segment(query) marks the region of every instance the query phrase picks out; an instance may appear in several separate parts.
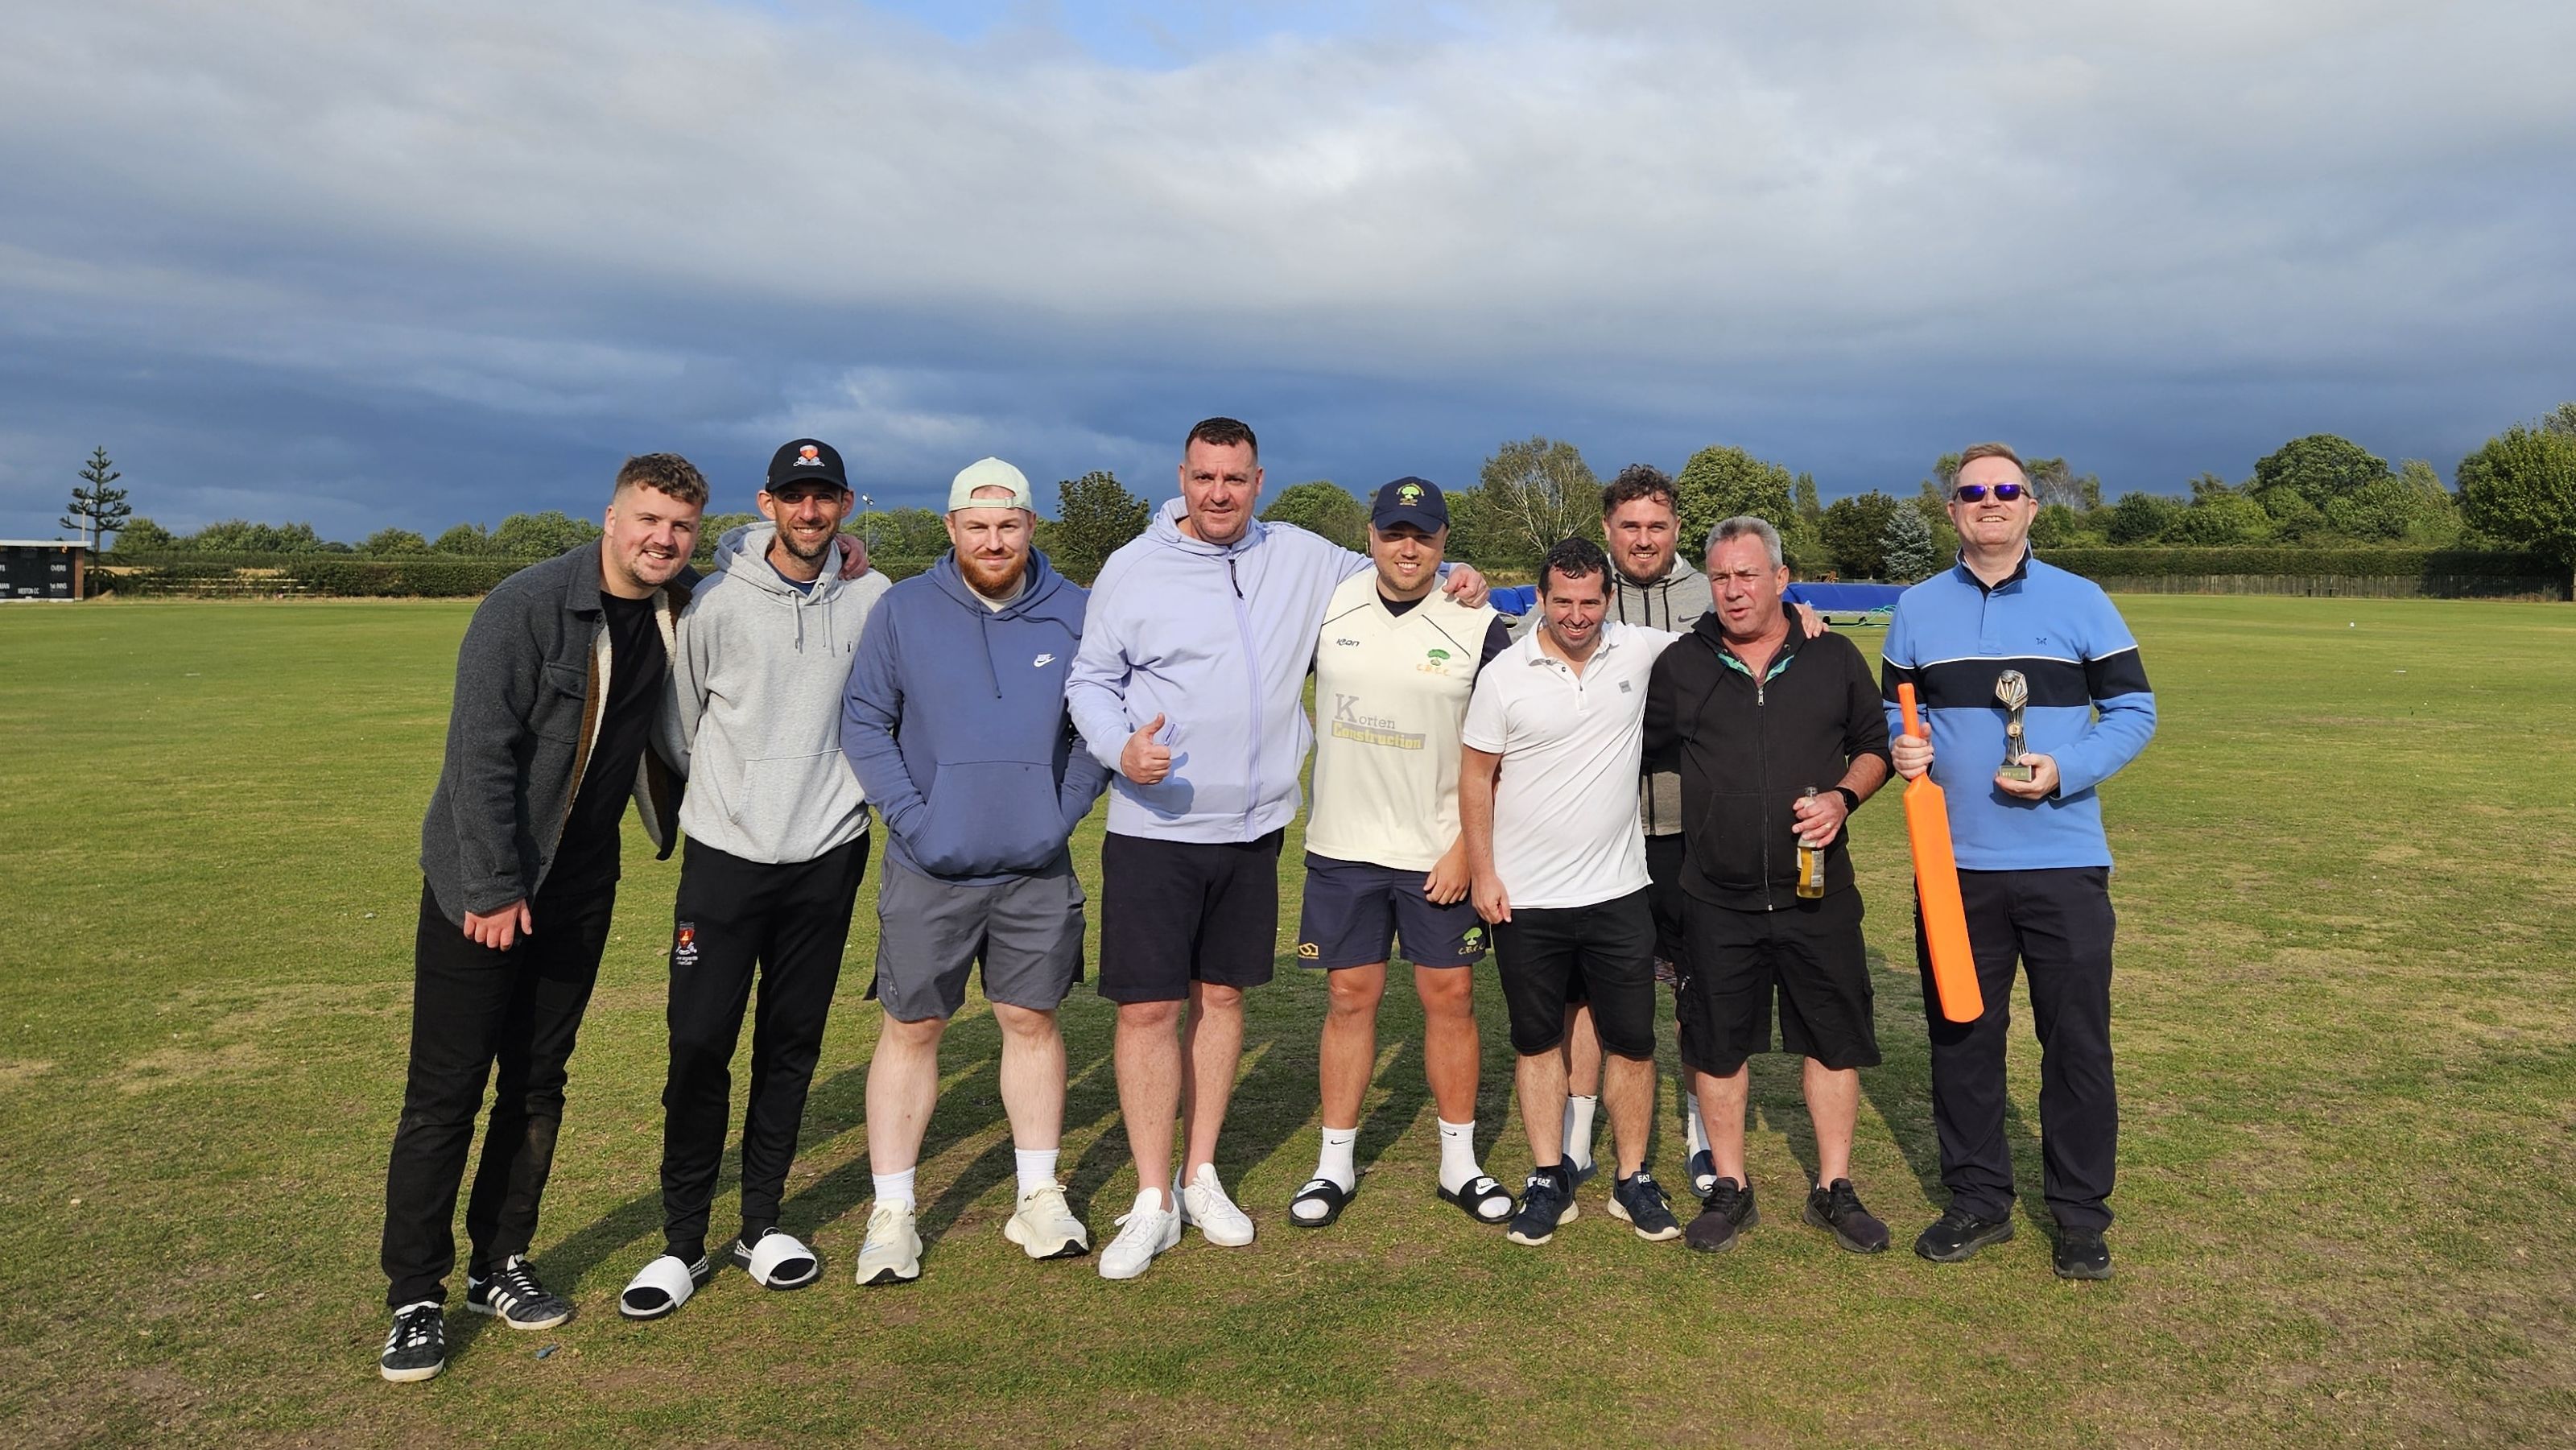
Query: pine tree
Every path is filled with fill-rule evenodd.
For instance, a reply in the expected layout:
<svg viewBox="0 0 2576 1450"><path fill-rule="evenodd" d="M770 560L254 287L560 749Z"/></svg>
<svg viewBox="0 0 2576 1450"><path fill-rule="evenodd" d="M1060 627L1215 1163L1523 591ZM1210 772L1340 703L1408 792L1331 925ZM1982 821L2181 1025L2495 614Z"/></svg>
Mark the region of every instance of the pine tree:
<svg viewBox="0 0 2576 1450"><path fill-rule="evenodd" d="M59 522L59 527L79 531L83 543L95 550L106 546L106 535L120 531L132 515L125 490L112 486L119 477L104 446L94 448L93 455L78 475L87 487L75 486L67 514Z"/></svg>
<svg viewBox="0 0 2576 1450"><path fill-rule="evenodd" d="M1884 573L1890 582L1909 583L1928 577L1938 566L1938 558L1931 530L1918 509L1900 505L1890 513L1883 537Z"/></svg>

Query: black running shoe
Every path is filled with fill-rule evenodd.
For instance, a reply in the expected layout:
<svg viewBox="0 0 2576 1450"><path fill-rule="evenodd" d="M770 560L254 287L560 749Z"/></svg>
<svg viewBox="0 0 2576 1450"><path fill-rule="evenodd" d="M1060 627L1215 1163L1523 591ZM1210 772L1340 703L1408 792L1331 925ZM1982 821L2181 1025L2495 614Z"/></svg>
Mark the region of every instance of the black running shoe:
<svg viewBox="0 0 2576 1450"><path fill-rule="evenodd" d="M1639 1237L1651 1242L1663 1242L1680 1236L1683 1229L1669 1207L1664 1191L1648 1171L1642 1168L1635 1175L1615 1180L1609 1211L1613 1217L1629 1222Z"/></svg>
<svg viewBox="0 0 2576 1450"><path fill-rule="evenodd" d="M1849 1178L1840 1178L1810 1190L1803 1215L1807 1223L1831 1231L1841 1248L1858 1253L1874 1254L1885 1252L1891 1244L1888 1228L1863 1207Z"/></svg>
<svg viewBox="0 0 2576 1450"><path fill-rule="evenodd" d="M512 1330L543 1330L569 1321L575 1310L570 1302L544 1289L525 1257L513 1256L489 1278L469 1278L466 1306L469 1311L497 1317Z"/></svg>
<svg viewBox="0 0 2576 1450"><path fill-rule="evenodd" d="M1702 1200L1704 1210L1691 1223L1684 1235L1687 1247L1704 1252L1720 1252L1733 1247L1742 1231L1757 1225L1759 1221L1753 1190L1730 1177L1720 1177Z"/></svg>
<svg viewBox="0 0 2576 1450"><path fill-rule="evenodd" d="M2009 1216L1988 1220L1954 1207L1922 1232L1915 1244L1916 1254L1930 1261L1947 1263L1964 1261L1987 1246L2008 1241L2015 1235Z"/></svg>
<svg viewBox="0 0 2576 1450"><path fill-rule="evenodd" d="M1580 1214L1574 1201L1571 1181L1562 1165L1533 1170L1527 1179L1520 1209L1512 1219L1506 1236L1513 1244L1538 1245L1547 1243L1561 1224L1574 1221Z"/></svg>
<svg viewBox="0 0 2576 1450"><path fill-rule="evenodd" d="M380 1373L386 1381L401 1383L421 1381L438 1375L444 1368L443 1309L439 1303L424 1301L407 1306L396 1312L380 1359Z"/></svg>
<svg viewBox="0 0 2576 1450"><path fill-rule="evenodd" d="M2112 1273L2110 1252L2100 1230L2061 1227L2052 1257L2054 1273L2060 1278L2086 1280L2108 1280Z"/></svg>

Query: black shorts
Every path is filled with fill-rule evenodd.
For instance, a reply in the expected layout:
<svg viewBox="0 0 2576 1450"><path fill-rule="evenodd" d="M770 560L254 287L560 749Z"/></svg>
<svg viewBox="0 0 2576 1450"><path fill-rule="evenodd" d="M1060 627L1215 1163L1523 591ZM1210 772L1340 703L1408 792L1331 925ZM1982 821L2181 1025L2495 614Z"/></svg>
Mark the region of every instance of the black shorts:
<svg viewBox="0 0 2576 1450"><path fill-rule="evenodd" d="M1341 860L1308 853L1297 955L1302 965L1332 970L1390 961L1390 942L1400 942L1405 959L1425 968L1469 967L1486 953L1488 931L1467 896L1446 907L1432 903L1423 890L1424 871Z"/></svg>
<svg viewBox="0 0 2576 1450"><path fill-rule="evenodd" d="M1655 1018L1653 963L1654 930L1644 890L1608 901L1572 908L1514 908L1510 920L1494 927L1499 974L1509 1014L1512 1045L1518 1054L1529 1057L1555 1049L1562 1040L1569 980L1579 978L1588 990L1596 1033L1605 1052L1629 1059L1651 1059L1654 1054Z"/></svg>
<svg viewBox="0 0 2576 1450"><path fill-rule="evenodd" d="M1877 1066L1881 1060L1874 1029L1874 989L1869 976L1862 931L1863 905L1858 890L1845 890L1772 911L1734 909L1688 899L1689 955L1676 993L1681 1058L1686 1067L1721 1077L1734 1074L1752 1054L1771 1051L1772 1000L1777 992L1782 1051L1809 1057L1831 1070Z"/></svg>
<svg viewBox="0 0 2576 1450"><path fill-rule="evenodd" d="M1173 842L1110 832L1102 849L1100 995L1119 1003L1184 1000L1192 981L1245 988L1271 980L1278 933L1278 861L1284 832L1274 831L1254 841L1241 843Z"/></svg>

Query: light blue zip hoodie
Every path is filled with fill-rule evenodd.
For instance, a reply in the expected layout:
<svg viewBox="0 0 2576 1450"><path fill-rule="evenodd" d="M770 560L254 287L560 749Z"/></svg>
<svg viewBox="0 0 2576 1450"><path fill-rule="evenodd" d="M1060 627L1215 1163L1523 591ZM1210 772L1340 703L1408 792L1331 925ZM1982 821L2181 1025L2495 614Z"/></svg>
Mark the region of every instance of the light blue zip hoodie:
<svg viewBox="0 0 2576 1450"><path fill-rule="evenodd" d="M1114 552L1093 584L1080 648L1066 686L1067 703L1088 750L1112 774L1111 833L1206 844L1252 841L1289 823L1301 805L1300 769L1313 736L1302 705L1303 686L1331 595L1341 581L1372 566L1368 558L1294 526L1254 520L1231 546L1211 545L1181 532L1182 500L1166 502L1143 535ZM1168 718L1159 739L1173 751L1171 773L1157 786L1138 786L1116 772L1128 737L1160 714Z"/></svg>

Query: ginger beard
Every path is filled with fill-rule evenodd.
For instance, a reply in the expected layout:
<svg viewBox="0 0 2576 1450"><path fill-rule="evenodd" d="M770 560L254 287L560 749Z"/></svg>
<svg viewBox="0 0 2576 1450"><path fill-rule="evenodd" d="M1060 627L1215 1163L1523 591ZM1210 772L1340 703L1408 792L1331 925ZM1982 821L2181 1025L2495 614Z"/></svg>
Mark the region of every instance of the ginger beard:
<svg viewBox="0 0 2576 1450"><path fill-rule="evenodd" d="M952 511L944 520L962 577L978 594L997 600L1015 591L1027 568L1031 544L1030 513L1013 506L979 506Z"/></svg>

